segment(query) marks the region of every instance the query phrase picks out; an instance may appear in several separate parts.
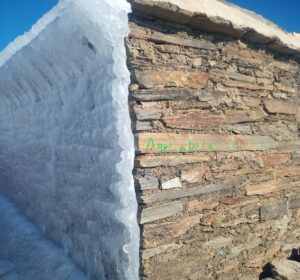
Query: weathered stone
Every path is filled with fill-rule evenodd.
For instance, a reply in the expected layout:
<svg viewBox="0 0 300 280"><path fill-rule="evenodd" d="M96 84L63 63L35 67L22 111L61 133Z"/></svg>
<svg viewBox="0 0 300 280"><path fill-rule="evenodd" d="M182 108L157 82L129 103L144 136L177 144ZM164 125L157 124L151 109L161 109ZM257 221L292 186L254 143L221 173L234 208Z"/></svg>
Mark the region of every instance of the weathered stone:
<svg viewBox="0 0 300 280"><path fill-rule="evenodd" d="M272 61L268 66L268 68L275 68L288 72L296 73L299 72L299 65L288 63L277 61Z"/></svg>
<svg viewBox="0 0 300 280"><path fill-rule="evenodd" d="M185 170L181 172L181 180L185 181L189 183L195 183L201 181L201 180L206 172L207 172L208 168L207 168L203 166L195 168L194 168L190 170Z"/></svg>
<svg viewBox="0 0 300 280"><path fill-rule="evenodd" d="M162 114L162 113L161 109L157 108L151 108L135 107L134 109L135 115L137 120L141 121L150 120L157 120L161 118Z"/></svg>
<svg viewBox="0 0 300 280"><path fill-rule="evenodd" d="M296 209L300 208L300 197L296 198L294 198L289 201L289 208L292 209Z"/></svg>
<svg viewBox="0 0 300 280"><path fill-rule="evenodd" d="M179 237L183 235L195 226L199 224L200 220L200 219L203 215L201 214L197 215L183 218L177 221L157 224L148 224L144 225L143 232L143 236L147 239L160 238L164 238L166 237L171 238L175 238Z"/></svg>
<svg viewBox="0 0 300 280"><path fill-rule="evenodd" d="M289 187L285 182L273 180L261 184L255 185L251 185L246 187L247 195L262 195L274 192L278 192L284 190Z"/></svg>
<svg viewBox="0 0 300 280"><path fill-rule="evenodd" d="M242 134L251 135L252 133L252 129L250 124L233 124L228 127L228 130L230 130L236 134Z"/></svg>
<svg viewBox="0 0 300 280"><path fill-rule="evenodd" d="M182 186L181 182L180 181L179 177L177 177L175 178L165 182L161 182L161 187L163 190L176 188L181 188Z"/></svg>
<svg viewBox="0 0 300 280"><path fill-rule="evenodd" d="M288 86L280 83L275 83L276 90L277 89L281 91L294 94L299 93L299 88L293 87Z"/></svg>
<svg viewBox="0 0 300 280"><path fill-rule="evenodd" d="M215 250L226 247L232 243L232 238L220 236L221 237L217 237L207 242L205 242L202 246L203 248L207 248L210 249Z"/></svg>
<svg viewBox="0 0 300 280"><path fill-rule="evenodd" d="M154 189L158 189L159 185L159 181L158 178L136 178L136 186L137 190L145 190Z"/></svg>
<svg viewBox="0 0 300 280"><path fill-rule="evenodd" d="M286 167L282 167L279 169L275 170L275 176L280 177L287 177L300 176L300 166L284 166Z"/></svg>
<svg viewBox="0 0 300 280"><path fill-rule="evenodd" d="M260 219L263 221L274 219L277 219L283 217L287 212L287 201L285 200L276 200L264 205L260 208Z"/></svg>
<svg viewBox="0 0 300 280"><path fill-rule="evenodd" d="M242 207L248 205L254 204L258 204L259 203L259 199L254 197L249 199L249 198L242 196L244 197L230 197L221 199L220 202L221 203L230 207L231 208Z"/></svg>
<svg viewBox="0 0 300 280"><path fill-rule="evenodd" d="M251 76L246 75L235 72L229 72L218 69L211 69L209 72L210 75L214 80L216 76L220 81L225 80L232 79L238 81L250 83L256 84L256 78Z"/></svg>
<svg viewBox="0 0 300 280"><path fill-rule="evenodd" d="M300 270L300 263L295 261L283 259L279 259L281 260L273 260L271 263L271 270L272 274L275 279L282 280L299 280Z"/></svg>
<svg viewBox="0 0 300 280"><path fill-rule="evenodd" d="M261 156L262 160L265 166L266 165L277 165L286 163L291 160L291 154L289 153L268 153L270 154L265 154Z"/></svg>
<svg viewBox="0 0 300 280"><path fill-rule="evenodd" d="M150 122L140 121L136 121L135 124L135 130L138 131L147 131L152 129L151 123Z"/></svg>
<svg viewBox="0 0 300 280"><path fill-rule="evenodd" d="M197 196L229 189L233 189L236 188L241 187L248 181L243 177L239 177L241 178L237 178L230 180L210 185L193 187L185 189L164 191L151 194L150 195L140 196L140 201L145 204L157 202L167 200L173 200L181 198Z"/></svg>
<svg viewBox="0 0 300 280"><path fill-rule="evenodd" d="M276 143L271 137L263 136L240 136L204 134L181 134L159 133L142 133L135 136L136 151L142 153L156 153L171 152L175 153L178 152L215 151L227 151L225 152L243 151L268 150L276 147Z"/></svg>
<svg viewBox="0 0 300 280"><path fill-rule="evenodd" d="M175 243L172 244L162 245L156 248L142 250L141 253L143 259L148 259L157 255L159 255L174 251L175 250L177 250L183 246Z"/></svg>
<svg viewBox="0 0 300 280"><path fill-rule="evenodd" d="M140 224L143 224L162 219L172 216L179 213L183 211L183 205L181 201L175 201L177 202L167 203L169 204L159 205L154 207L150 207L145 209L142 209L140 217Z"/></svg>
<svg viewBox="0 0 300 280"><path fill-rule="evenodd" d="M160 166L174 166L184 164L190 164L202 162L210 160L210 156L203 154L201 155L180 155L158 156L149 156L151 155L143 156L137 156L135 159L135 167L148 168Z"/></svg>
<svg viewBox="0 0 300 280"><path fill-rule="evenodd" d="M205 209L207 210L211 210L218 206L219 204L219 202L215 202L199 201L197 198L196 200L192 200L187 202L186 205L186 211L189 212L200 212Z"/></svg>
<svg viewBox="0 0 300 280"><path fill-rule="evenodd" d="M246 105L250 107L259 107L261 103L261 99L257 98L244 97L243 100Z"/></svg>
<svg viewBox="0 0 300 280"><path fill-rule="evenodd" d="M283 101L275 100L264 100L264 104L266 108L266 109L269 113L273 113L292 114L297 114L298 109L298 105L296 103L292 102Z"/></svg>
<svg viewBox="0 0 300 280"><path fill-rule="evenodd" d="M226 111L225 114L226 123L234 124L237 123L254 122L263 119L265 116L266 118L266 113L262 110L251 111L233 110L229 110L231 111Z"/></svg>
<svg viewBox="0 0 300 280"><path fill-rule="evenodd" d="M196 48L198 49L215 50L217 49L215 45L212 43L208 41L196 39L193 39L181 37L177 35L171 35L152 30L151 32L147 32L144 28L140 27L135 24L131 23L130 26L130 32L131 30L130 36L135 38L147 40L152 41L158 43L165 43L182 46Z"/></svg>
<svg viewBox="0 0 300 280"><path fill-rule="evenodd" d="M257 83L260 85L272 85L273 84L273 80L265 78L257 78Z"/></svg>
<svg viewBox="0 0 300 280"><path fill-rule="evenodd" d="M226 96L226 92L216 91L188 89L173 88L171 89L153 89L133 91L135 92L130 95L136 100L141 101L160 101L164 100L181 101L188 101L195 100L208 101L212 100L221 99Z"/></svg>
<svg viewBox="0 0 300 280"><path fill-rule="evenodd" d="M140 88L144 88L149 89L154 88L175 87L196 89L200 89L206 87L208 80L208 74L201 72L189 72L163 71L135 71L134 76L136 83L138 83Z"/></svg>
<svg viewBox="0 0 300 280"><path fill-rule="evenodd" d="M251 90L263 90L270 91L274 90L274 86L272 85L259 85L255 83L244 82L231 80L223 80L222 82L225 86L237 88L243 88Z"/></svg>
<svg viewBox="0 0 300 280"><path fill-rule="evenodd" d="M291 154L289 153L267 153L269 154L265 154L261 157L264 164L265 165L278 165L286 163L291 160Z"/></svg>
<svg viewBox="0 0 300 280"><path fill-rule="evenodd" d="M173 128L190 129L200 130L204 129L221 128L224 123L224 116L222 112L216 112L202 111L200 112L192 112L184 114L177 114L173 116L167 116L163 118L163 122L165 123L167 127Z"/></svg>

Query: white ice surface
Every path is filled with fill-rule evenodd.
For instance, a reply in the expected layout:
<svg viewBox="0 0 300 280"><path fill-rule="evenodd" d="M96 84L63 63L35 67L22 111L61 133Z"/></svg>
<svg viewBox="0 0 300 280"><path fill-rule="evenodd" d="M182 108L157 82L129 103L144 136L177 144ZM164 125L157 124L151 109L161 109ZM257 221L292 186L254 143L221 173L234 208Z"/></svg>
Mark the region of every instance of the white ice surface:
<svg viewBox="0 0 300 280"><path fill-rule="evenodd" d="M44 238L43 234L16 209L13 204L0 196L0 280L1 276L5 279L32 279L44 280L63 279L86 280L87 278L69 258L64 253L62 249L58 247L52 242Z"/></svg>
<svg viewBox="0 0 300 280"><path fill-rule="evenodd" d="M136 217L137 207L132 174L134 155L134 146L128 109L128 96L129 72L126 66L126 53L123 39L128 33L128 13L131 6L124 0L61 0L59 4L36 24L30 32L17 39L0 54L0 194L4 195L12 201L50 238L56 242L91 279L128 280L138 279L139 261L139 230Z"/></svg>

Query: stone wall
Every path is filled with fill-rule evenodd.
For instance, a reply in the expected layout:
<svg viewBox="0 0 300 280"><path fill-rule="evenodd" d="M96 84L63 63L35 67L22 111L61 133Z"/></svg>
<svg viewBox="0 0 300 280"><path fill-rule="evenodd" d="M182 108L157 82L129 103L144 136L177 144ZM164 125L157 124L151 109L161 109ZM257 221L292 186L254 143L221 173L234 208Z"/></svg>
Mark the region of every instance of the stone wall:
<svg viewBox="0 0 300 280"><path fill-rule="evenodd" d="M300 174L299 125L300 119L299 62L295 58L267 52L262 45L255 45L237 40L225 35L204 32L139 14L135 12L130 17L131 34L126 43L128 55L128 66L132 75L132 82L130 86L130 106L136 145L136 154L134 174L138 200L140 205L139 218L141 230L141 279L257 279L262 267L275 256L288 256L291 249L300 246L299 218L300 214Z"/></svg>

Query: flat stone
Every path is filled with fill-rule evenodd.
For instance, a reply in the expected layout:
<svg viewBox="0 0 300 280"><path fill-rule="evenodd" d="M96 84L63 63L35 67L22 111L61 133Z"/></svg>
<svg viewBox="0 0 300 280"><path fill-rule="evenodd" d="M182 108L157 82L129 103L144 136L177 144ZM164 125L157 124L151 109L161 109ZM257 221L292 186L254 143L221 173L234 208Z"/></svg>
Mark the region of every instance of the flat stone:
<svg viewBox="0 0 300 280"><path fill-rule="evenodd" d="M226 123L233 124L239 123L254 122L260 120L261 120L267 116L267 114L262 110L259 109L254 111L236 110L230 110L225 112L225 115Z"/></svg>
<svg viewBox="0 0 300 280"><path fill-rule="evenodd" d="M289 153L269 153L261 156L262 160L265 166L266 165L278 165L286 163L290 161L291 159L291 154Z"/></svg>
<svg viewBox="0 0 300 280"><path fill-rule="evenodd" d="M189 183L196 183L200 181L208 170L208 168L206 168L203 166L195 168L188 170L181 171L181 180L182 180Z"/></svg>
<svg viewBox="0 0 300 280"><path fill-rule="evenodd" d="M136 167L145 168L149 168L161 166L175 166L183 164L190 164L208 161L210 160L210 156L205 154L203 155L183 155L155 156L149 156L151 155L143 156L136 156L135 161L135 165Z"/></svg>
<svg viewBox="0 0 300 280"><path fill-rule="evenodd" d="M135 130L138 131L147 131L152 129L151 122L143 121L136 121L135 124Z"/></svg>
<svg viewBox="0 0 300 280"><path fill-rule="evenodd" d="M168 204L160 205L153 207L142 209L140 217L140 224L143 224L155 221L169 217L177 214L183 211L183 204L180 200L175 202L169 203Z"/></svg>
<svg viewBox="0 0 300 280"><path fill-rule="evenodd" d="M176 87L183 88L198 89L205 88L207 84L208 80L208 74L203 72L189 72L167 71L140 71L136 70L134 73L134 79L141 89L142 88L149 89L153 88Z"/></svg>
<svg viewBox="0 0 300 280"><path fill-rule="evenodd" d="M255 108L260 106L261 102L261 99L257 98L245 97L243 99L244 102L247 106Z"/></svg>
<svg viewBox="0 0 300 280"><path fill-rule="evenodd" d="M281 181L271 180L272 181L265 182L260 184L252 185L246 187L247 195L262 195L270 193L277 192L287 189L289 186L285 182Z"/></svg>
<svg viewBox="0 0 300 280"><path fill-rule="evenodd" d="M264 100L264 104L266 109L269 113L274 113L291 114L297 114L299 106L294 102L281 101L277 100Z"/></svg>
<svg viewBox="0 0 300 280"><path fill-rule="evenodd" d="M299 66L299 65L288 63L278 61L274 61L269 64L268 63L268 68L275 68L288 72L296 73L300 71Z"/></svg>
<svg viewBox="0 0 300 280"><path fill-rule="evenodd" d="M299 280L300 268L300 263L295 261L289 260L281 259L279 260L273 260L271 263L271 269L272 275L276 278L274 279L283 280Z"/></svg>
<svg viewBox="0 0 300 280"><path fill-rule="evenodd" d="M299 93L299 89L298 89L295 87L291 87L283 84L277 83L275 83L275 85L276 89L287 93L295 94Z"/></svg>
<svg viewBox="0 0 300 280"><path fill-rule="evenodd" d="M289 208L292 209L299 209L300 207L300 197L296 198L294 198L289 201Z"/></svg>
<svg viewBox="0 0 300 280"><path fill-rule="evenodd" d="M188 201L186 204L186 211L189 212L199 212L203 210L211 210L218 206L219 204L219 202L209 202L201 200L196 199L194 200Z"/></svg>
<svg viewBox="0 0 300 280"><path fill-rule="evenodd" d="M274 90L274 86L272 85L259 85L255 83L246 82L230 80L223 80L222 83L226 86L236 88L243 88L253 90L261 90L272 91Z"/></svg>
<svg viewBox="0 0 300 280"><path fill-rule="evenodd" d="M131 97L136 100L141 101L160 101L164 100L181 101L187 101L196 100L207 101L221 99L226 96L226 92L216 91L212 91L200 89L191 89L174 88L170 89L154 89L143 90L143 89L135 91L131 93Z"/></svg>
<svg viewBox="0 0 300 280"><path fill-rule="evenodd" d="M194 39L182 37L175 34L175 35L171 34L167 34L160 32L152 30L151 32L148 32L143 28L133 23L130 23L130 32L131 30L130 36L136 38L140 39L147 40L157 43L163 43L172 44L178 46L192 47L193 48L211 50L217 50L217 46L212 43L211 42L199 39Z"/></svg>
<svg viewBox="0 0 300 280"><path fill-rule="evenodd" d="M287 201L285 200L276 200L264 205L260 208L260 219L263 221L274 219L282 218L283 216L287 214Z"/></svg>
<svg viewBox="0 0 300 280"><path fill-rule="evenodd" d="M136 183L136 189L139 190L145 190L154 189L158 189L159 185L159 179L155 177L156 178L137 178L135 179Z"/></svg>
<svg viewBox="0 0 300 280"><path fill-rule="evenodd" d="M276 169L274 173L276 177L288 177L299 176L300 174L300 166L285 166L278 169Z"/></svg>
<svg viewBox="0 0 300 280"><path fill-rule="evenodd" d="M180 181L179 177L177 177L175 178L165 182L161 182L161 187L164 191L164 189L168 189L181 188L182 186L181 182Z"/></svg>
<svg viewBox="0 0 300 280"><path fill-rule="evenodd" d="M218 183L205 186L200 186L177 190L168 190L155 193L148 195L140 196L140 202L147 204L162 201L169 200L173 200L181 198L194 197L201 196L207 194L221 191L230 189L239 188L243 187L247 180L245 177L241 177L230 180L220 182Z"/></svg>
<svg viewBox="0 0 300 280"><path fill-rule="evenodd" d="M172 251L177 250L183 246L175 243L171 243L173 244L162 245L158 247L150 249L146 249L141 251L142 259L148 259L153 257L157 255L165 254Z"/></svg>
<svg viewBox="0 0 300 280"><path fill-rule="evenodd" d="M148 224L144 225L143 230L143 237L147 239L160 238L166 238L164 237L172 238L176 238L181 236L188 232L191 229L200 223L200 218L204 216L202 214L183 218L174 222L161 223L157 224Z"/></svg>
<svg viewBox="0 0 300 280"><path fill-rule="evenodd" d="M182 134L160 133L140 133L135 136L136 151L142 153L164 153L173 152L171 153L206 151L212 152L217 151L233 152L238 151L250 151L267 150L275 148L276 144L272 137L264 136L224 135L204 134Z"/></svg>
<svg viewBox="0 0 300 280"><path fill-rule="evenodd" d="M184 114L178 114L171 116L166 116L162 119L166 126L172 128L191 129L198 130L218 128L222 127L224 123L224 116L222 112L217 112L203 111L201 112L192 112Z"/></svg>
<svg viewBox="0 0 300 280"><path fill-rule="evenodd" d="M151 108L135 107L134 110L135 116L138 121L154 120L158 120L162 117L162 113L161 109L157 108Z"/></svg>
<svg viewBox="0 0 300 280"><path fill-rule="evenodd" d="M221 237L217 237L207 242L205 242L202 246L203 248L207 248L210 249L215 250L226 247L232 243L232 238L220 236Z"/></svg>

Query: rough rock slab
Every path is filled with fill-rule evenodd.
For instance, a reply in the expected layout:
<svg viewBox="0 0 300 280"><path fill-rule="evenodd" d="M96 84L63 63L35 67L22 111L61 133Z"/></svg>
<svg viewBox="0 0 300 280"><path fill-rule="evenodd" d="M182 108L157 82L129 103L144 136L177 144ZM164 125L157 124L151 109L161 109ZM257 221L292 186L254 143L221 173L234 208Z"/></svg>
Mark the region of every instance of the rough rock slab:
<svg viewBox="0 0 300 280"><path fill-rule="evenodd" d="M281 181L272 180L260 184L252 185L246 187L247 195L262 195L274 192L278 192L283 190L289 187L285 182Z"/></svg>
<svg viewBox="0 0 300 280"><path fill-rule="evenodd" d="M178 249L182 247L183 246L175 243L171 243L173 244L162 245L158 247L149 249L142 250L141 253L143 259L148 259L157 255L164 254Z"/></svg>
<svg viewBox="0 0 300 280"><path fill-rule="evenodd" d="M136 178L136 189L144 191L142 190L158 189L159 185L159 181L158 178L153 177L151 178Z"/></svg>
<svg viewBox="0 0 300 280"><path fill-rule="evenodd" d="M141 196L140 199L141 202L146 204L151 203L168 200L173 200L181 198L201 196L206 194L234 188L242 187L247 181L245 177L238 177L240 178L235 178L231 180L221 182L205 186L200 186L177 190L170 190L154 193L149 195Z"/></svg>
<svg viewBox="0 0 300 280"><path fill-rule="evenodd" d="M260 219L263 221L280 218L287 213L287 201L285 200L274 200L267 204L263 205L260 209Z"/></svg>
<svg viewBox="0 0 300 280"><path fill-rule="evenodd" d="M217 50L217 49L216 45L208 41L204 40L181 37L181 36L171 34L167 34L160 32L152 30L152 32L147 32L144 28L137 25L133 23L130 23L130 32L131 30L130 36L139 39L148 40L157 43L163 43L176 45L195 48L199 49L212 50Z"/></svg>
<svg viewBox="0 0 300 280"><path fill-rule="evenodd" d="M208 161L210 160L210 156L208 155L202 154L204 155L176 155L162 156L164 155L156 156L149 155L145 156L137 156L135 159L135 166L137 167L144 168L148 168L162 166L176 166L182 164L190 164Z"/></svg>
<svg viewBox="0 0 300 280"><path fill-rule="evenodd" d="M177 87L181 88L200 89L206 87L208 80L208 74L203 72L189 72L167 71L140 71L136 70L134 73L134 81L138 84L140 88L149 89L154 88Z"/></svg>
<svg viewBox="0 0 300 280"><path fill-rule="evenodd" d="M183 211L183 203L180 201L170 203L153 207L145 208L147 209L142 209L140 217L140 224L143 224L158 220L172 216Z"/></svg>
<svg viewBox="0 0 300 280"><path fill-rule="evenodd" d="M246 110L230 110L225 112L226 123L232 124L245 123L250 122L254 122L263 119L267 114L262 110L244 111Z"/></svg>
<svg viewBox="0 0 300 280"><path fill-rule="evenodd" d="M131 97L136 100L141 101L161 101L163 100L182 101L198 100L205 101L216 100L221 99L226 97L226 92L220 91L212 91L200 89L201 90L176 88L172 88L170 89L153 89L143 90L143 89L135 91L131 93Z"/></svg>
<svg viewBox="0 0 300 280"><path fill-rule="evenodd" d="M163 118L163 122L165 123L167 127L173 128L190 129L200 130L202 129L221 128L224 123L224 116L222 112L217 112L203 111L201 112L192 112L184 114L178 114L170 116L166 116Z"/></svg>
<svg viewBox="0 0 300 280"><path fill-rule="evenodd" d="M163 182L161 182L161 188L164 190L168 189L181 188L182 186L181 182L180 181L179 177L175 177L177 178L174 178L170 180Z"/></svg>
<svg viewBox="0 0 300 280"><path fill-rule="evenodd" d="M273 113L290 114L294 115L297 114L299 106L294 102L290 102L277 100L264 100L264 104L266 109L269 113Z"/></svg>
<svg viewBox="0 0 300 280"><path fill-rule="evenodd" d="M268 150L276 147L276 143L271 137L265 136L248 136L238 135L234 136L230 135L204 134L182 134L160 133L142 133L135 136L136 151L142 153L162 153L171 152L175 153L179 152L214 151L224 151L228 152L245 151Z"/></svg>
<svg viewBox="0 0 300 280"><path fill-rule="evenodd" d="M300 263L295 261L289 260L285 260L279 259L281 260L276 260L272 261L271 266L271 270L274 277L279 280L299 280L300 270Z"/></svg>

